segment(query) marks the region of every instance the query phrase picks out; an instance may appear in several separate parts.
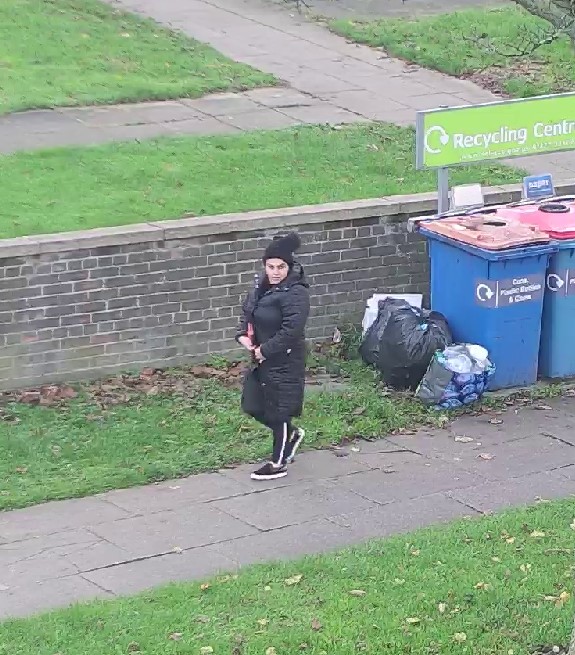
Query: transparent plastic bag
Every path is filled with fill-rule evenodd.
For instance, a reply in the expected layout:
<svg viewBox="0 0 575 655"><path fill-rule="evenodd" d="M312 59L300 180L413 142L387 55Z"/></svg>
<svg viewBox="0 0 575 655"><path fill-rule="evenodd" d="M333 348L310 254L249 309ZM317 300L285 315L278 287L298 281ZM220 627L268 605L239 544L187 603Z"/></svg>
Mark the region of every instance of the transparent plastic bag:
<svg viewBox="0 0 575 655"><path fill-rule="evenodd" d="M467 406L481 399L495 370L494 365L489 361L487 352L484 348L471 344L456 344L439 351L434 354L428 369L416 391L416 397L427 405L433 406L437 409L452 409Z"/></svg>

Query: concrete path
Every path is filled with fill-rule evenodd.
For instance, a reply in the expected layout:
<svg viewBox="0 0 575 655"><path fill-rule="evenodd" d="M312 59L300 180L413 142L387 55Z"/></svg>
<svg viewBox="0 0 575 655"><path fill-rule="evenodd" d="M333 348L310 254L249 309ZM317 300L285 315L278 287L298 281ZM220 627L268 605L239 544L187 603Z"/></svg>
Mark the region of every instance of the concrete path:
<svg viewBox="0 0 575 655"><path fill-rule="evenodd" d="M510 3L504 0L306 0L311 14L335 18L358 18L371 19L385 17L398 18L396 17L409 18L415 16L436 14L474 8L484 8L494 6L499 6ZM268 0L280 6L286 6L286 0Z"/></svg>
<svg viewBox="0 0 575 655"><path fill-rule="evenodd" d="M198 579L252 563L316 553L465 516L477 516L500 508L575 494L575 398L564 398L543 406L511 408L504 414L461 418L445 430L390 437L374 442L360 442L345 449L302 453L291 467L288 477L275 483L252 483L249 478L252 465L133 489L114 491L90 498L52 503L17 511L0 513L0 618L15 617L92 598L110 598L176 580Z"/></svg>
<svg viewBox="0 0 575 655"><path fill-rule="evenodd" d="M245 93L225 93L209 95L199 99L183 99L172 101L76 108L59 108L52 110L38 110L0 116L0 153L8 154L19 151L61 146L86 146L121 140L137 140L163 136L228 134L257 129L268 130L309 123L346 123L364 120L362 116L323 103L315 97L287 88L259 88Z"/></svg>
<svg viewBox="0 0 575 655"><path fill-rule="evenodd" d="M147 138L167 134L210 134L256 129L275 129L299 123L338 123L375 120L413 126L417 110L446 105L458 105L495 100L495 96L472 83L406 64L368 47L348 43L322 26L267 0L111 0L113 4L134 12L139 12L211 45L231 58L272 74L284 81L289 88L282 91L265 89L243 94L230 94L193 101L186 100L119 107L76 109L21 113L0 119L0 152L60 145L85 145L116 140ZM575 153L560 153L519 159L509 162L533 172L552 172L557 181L575 178Z"/></svg>

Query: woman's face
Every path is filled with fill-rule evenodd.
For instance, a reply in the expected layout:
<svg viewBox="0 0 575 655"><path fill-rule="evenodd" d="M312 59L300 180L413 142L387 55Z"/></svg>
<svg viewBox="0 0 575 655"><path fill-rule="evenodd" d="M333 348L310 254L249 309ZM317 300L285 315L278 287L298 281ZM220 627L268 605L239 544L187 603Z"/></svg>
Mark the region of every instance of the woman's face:
<svg viewBox="0 0 575 655"><path fill-rule="evenodd" d="M276 258L266 260L265 268L266 274L271 285L276 285L282 282L287 276L289 272L289 268L286 262L280 259L274 259Z"/></svg>

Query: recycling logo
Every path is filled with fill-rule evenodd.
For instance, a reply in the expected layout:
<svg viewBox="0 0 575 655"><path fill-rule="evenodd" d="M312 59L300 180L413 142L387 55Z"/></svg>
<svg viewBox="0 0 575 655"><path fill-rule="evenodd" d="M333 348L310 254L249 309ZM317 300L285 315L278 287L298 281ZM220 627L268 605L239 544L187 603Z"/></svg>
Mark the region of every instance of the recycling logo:
<svg viewBox="0 0 575 655"><path fill-rule="evenodd" d="M424 145L427 152L431 154L439 154L443 146L445 146L449 143L450 137L442 126L431 126L425 133Z"/></svg>

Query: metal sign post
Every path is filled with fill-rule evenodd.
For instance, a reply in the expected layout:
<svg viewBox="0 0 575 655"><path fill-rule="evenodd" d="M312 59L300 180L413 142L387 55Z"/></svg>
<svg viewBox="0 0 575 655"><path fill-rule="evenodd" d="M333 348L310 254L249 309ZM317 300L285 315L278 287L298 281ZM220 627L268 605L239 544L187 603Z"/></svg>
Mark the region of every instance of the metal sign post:
<svg viewBox="0 0 575 655"><path fill-rule="evenodd" d="M449 169L446 167L442 167L437 169L438 193L438 214L442 214L449 210L449 195L450 191L449 186Z"/></svg>

